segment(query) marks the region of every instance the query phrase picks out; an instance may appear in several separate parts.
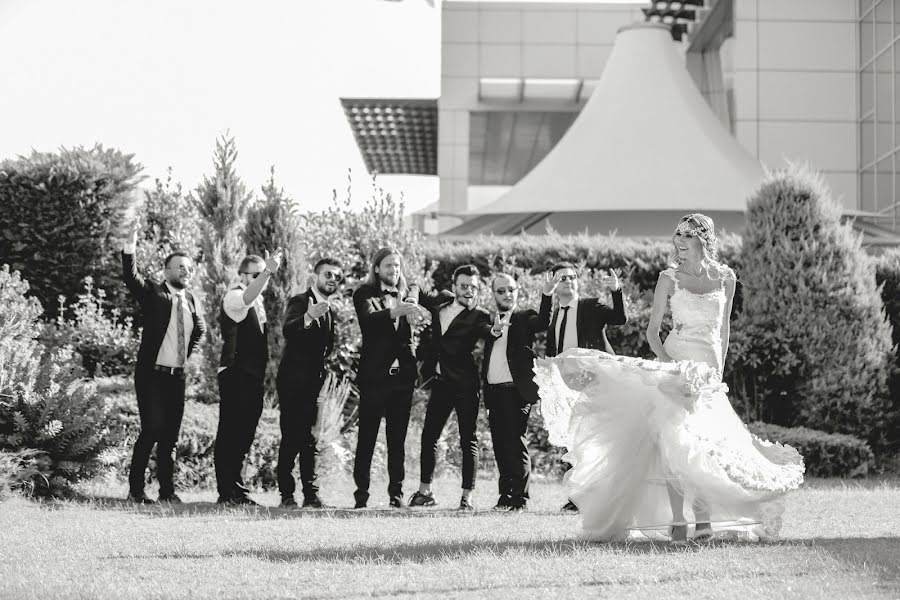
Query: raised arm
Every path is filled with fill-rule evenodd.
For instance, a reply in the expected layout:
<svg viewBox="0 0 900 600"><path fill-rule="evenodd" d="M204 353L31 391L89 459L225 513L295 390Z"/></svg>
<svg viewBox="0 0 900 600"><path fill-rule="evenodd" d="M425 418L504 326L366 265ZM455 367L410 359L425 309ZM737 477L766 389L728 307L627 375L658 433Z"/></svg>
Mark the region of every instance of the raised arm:
<svg viewBox="0 0 900 600"><path fill-rule="evenodd" d="M726 302L723 316L721 333L722 347L722 365L724 369L725 360L728 348L730 336L730 319L732 310L732 306L736 285L736 276L732 270L729 268L726 274L724 283L726 296Z"/></svg>
<svg viewBox="0 0 900 600"><path fill-rule="evenodd" d="M123 279L127 288L139 302L143 302L147 295L152 292L149 285L139 273L135 256L137 241L140 230L140 223L139 219L135 219L131 226L122 250Z"/></svg>
<svg viewBox="0 0 900 600"><path fill-rule="evenodd" d="M595 309L600 313L599 323L614 325L624 325L627 321L627 317L625 313L623 292L620 286L618 277L614 271L610 270L607 275L601 275L601 285L610 291L613 303L612 307L598 301Z"/></svg>
<svg viewBox="0 0 900 600"><path fill-rule="evenodd" d="M674 282L672 278L674 276L665 271L659 276L654 295L652 308L646 335L651 349L662 362L671 362L674 360L665 352L660 336L660 332L662 320L666 310L669 298L674 290Z"/></svg>
<svg viewBox="0 0 900 600"><path fill-rule="evenodd" d="M419 305L430 310L455 298L454 294L446 290L439 291L441 292L434 291L427 293L420 292L418 296Z"/></svg>
<svg viewBox="0 0 900 600"><path fill-rule="evenodd" d="M360 327L380 321L389 322L402 316L411 316L419 311L419 307L416 303L406 300L399 300L390 309L377 307L374 301L377 297L376 293L369 286L357 288L353 295L353 301ZM408 292L407 299L411 298Z"/></svg>
<svg viewBox="0 0 900 600"><path fill-rule="evenodd" d="M290 298L288 304L282 329L285 339L293 339L303 335L309 328L306 327L304 318L308 307L303 294L299 294Z"/></svg>

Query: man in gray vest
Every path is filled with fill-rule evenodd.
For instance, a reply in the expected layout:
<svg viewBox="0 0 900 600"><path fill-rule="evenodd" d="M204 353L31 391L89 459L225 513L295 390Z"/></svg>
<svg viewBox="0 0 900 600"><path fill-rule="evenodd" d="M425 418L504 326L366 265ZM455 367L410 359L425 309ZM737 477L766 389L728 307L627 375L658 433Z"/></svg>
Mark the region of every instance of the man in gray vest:
<svg viewBox="0 0 900 600"><path fill-rule="evenodd" d="M261 293L266 288L270 278L281 265L283 250L278 248L272 256L247 255L239 265L239 281L227 291L223 299L219 320L223 341L218 378L220 397L220 414L214 453L215 470L220 503L231 505L256 504L249 496L241 475L244 461L253 441L263 406L264 383L268 358L267 320Z"/></svg>

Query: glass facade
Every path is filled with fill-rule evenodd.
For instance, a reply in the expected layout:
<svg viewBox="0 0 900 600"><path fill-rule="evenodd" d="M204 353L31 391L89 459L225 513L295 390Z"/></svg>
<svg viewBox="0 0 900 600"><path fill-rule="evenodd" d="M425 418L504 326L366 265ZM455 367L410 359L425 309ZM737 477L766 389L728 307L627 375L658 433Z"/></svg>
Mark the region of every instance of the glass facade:
<svg viewBox="0 0 900 600"><path fill-rule="evenodd" d="M900 0L859 0L858 24L859 110L859 208L864 211L879 213L879 224L898 229L897 197L900 191L900 132L897 125L900 120L900 78L896 75L900 62Z"/></svg>

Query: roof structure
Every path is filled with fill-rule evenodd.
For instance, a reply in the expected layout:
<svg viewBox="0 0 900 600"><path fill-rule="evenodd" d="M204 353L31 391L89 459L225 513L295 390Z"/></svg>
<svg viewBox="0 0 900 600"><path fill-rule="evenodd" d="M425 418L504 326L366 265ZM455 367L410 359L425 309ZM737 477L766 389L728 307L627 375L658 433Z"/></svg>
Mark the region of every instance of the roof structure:
<svg viewBox="0 0 900 600"><path fill-rule="evenodd" d="M763 167L726 131L707 105L687 71L667 25L651 23L637 23L620 29L606 67L589 101L560 141L535 168L495 202L470 211L469 215L558 212L696 210L744 212L747 198L763 178Z"/></svg>
<svg viewBox="0 0 900 600"><path fill-rule="evenodd" d="M380 99L342 98L341 103L369 173L390 174L437 175L437 99Z"/></svg>

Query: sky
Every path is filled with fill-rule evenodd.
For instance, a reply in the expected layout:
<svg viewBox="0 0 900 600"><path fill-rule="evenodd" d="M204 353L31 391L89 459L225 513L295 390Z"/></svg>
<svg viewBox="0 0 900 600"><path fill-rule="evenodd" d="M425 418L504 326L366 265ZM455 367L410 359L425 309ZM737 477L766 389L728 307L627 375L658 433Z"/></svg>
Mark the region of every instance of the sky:
<svg viewBox="0 0 900 600"><path fill-rule="evenodd" d="M239 153L237 170L246 184L257 191L268 180L270 167L275 166L276 180L303 210L319 210L329 205L334 187L346 191L348 168L353 172L353 194L358 200L371 191L371 183L339 102L340 97L437 98L440 90L440 1L417 0L0 0L0 159L98 142L132 154L145 167L146 187L172 167L174 180L193 190L211 170L216 137L227 131L235 137ZM393 194L403 193L409 212L438 199L437 177L381 176L378 184Z"/></svg>

